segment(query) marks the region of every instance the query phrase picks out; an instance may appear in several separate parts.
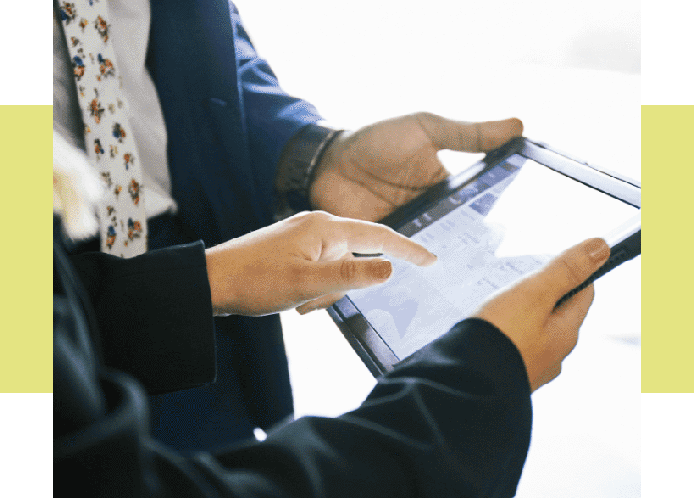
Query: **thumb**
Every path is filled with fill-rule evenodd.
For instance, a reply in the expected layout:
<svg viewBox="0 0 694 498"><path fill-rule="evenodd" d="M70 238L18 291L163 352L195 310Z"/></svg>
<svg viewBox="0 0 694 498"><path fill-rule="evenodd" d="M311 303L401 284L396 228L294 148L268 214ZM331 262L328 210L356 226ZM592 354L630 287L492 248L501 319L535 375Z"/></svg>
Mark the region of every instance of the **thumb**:
<svg viewBox="0 0 694 498"><path fill-rule="evenodd" d="M417 115L419 124L426 132L437 149L447 149L465 152L487 152L497 148L513 138L522 135L523 125L519 119L513 118L500 121L475 122L455 121L430 113L421 113Z"/></svg>
<svg viewBox="0 0 694 498"><path fill-rule="evenodd" d="M314 298L331 293L347 291L351 289L364 288L387 281L392 273L392 262L382 258L375 258L366 260L347 259L328 262L314 262L311 289L306 289Z"/></svg>
<svg viewBox="0 0 694 498"><path fill-rule="evenodd" d="M548 298L552 306L567 293L580 285L606 262L609 257L610 248L602 238L589 239L570 248L554 259L532 279L538 284L536 288Z"/></svg>

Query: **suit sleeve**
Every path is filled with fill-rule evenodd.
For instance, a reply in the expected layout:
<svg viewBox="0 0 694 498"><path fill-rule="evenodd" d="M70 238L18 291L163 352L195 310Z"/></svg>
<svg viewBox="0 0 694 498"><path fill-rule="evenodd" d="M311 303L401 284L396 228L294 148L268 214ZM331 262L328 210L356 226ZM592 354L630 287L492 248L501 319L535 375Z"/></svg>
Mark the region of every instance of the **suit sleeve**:
<svg viewBox="0 0 694 498"><path fill-rule="evenodd" d="M307 417L270 432L266 440L215 455L199 454L188 462L174 461L163 451L153 450L160 475L184 472L175 465L187 469L185 473L211 486L220 494L236 496L348 497L509 497L514 496L529 445L531 422L530 389L522 359L510 340L488 323L480 320L468 320L459 324L446 336L419 352L382 379L361 407L336 419Z"/></svg>
<svg viewBox="0 0 694 498"><path fill-rule="evenodd" d="M76 344L67 338L78 323L69 319L54 322L54 339L66 347L54 349L54 364L63 366L64 375L56 376L54 454L55 490L69 490L76 496L130 496L349 497L513 497L529 445L531 418L530 390L522 359L510 340L488 323L477 319L461 322L452 331L414 355L381 380L360 408L335 419L308 417L272 430L265 441L231 448L213 455L201 453L185 457L150 439L146 397L140 383L131 376L111 370L97 372L87 366Z"/></svg>
<svg viewBox="0 0 694 498"><path fill-rule="evenodd" d="M127 260L101 253L87 253L72 257L71 261L85 288L96 313L98 324L101 354L106 367L126 372L140 380L150 392L163 392L196 386L214 381L216 368L215 343L210 292L203 244L199 242L155 251Z"/></svg>
<svg viewBox="0 0 694 498"><path fill-rule="evenodd" d="M506 336L486 321L471 318L456 325L450 332L402 362L379 382L360 408L336 418L306 417L271 430L266 440L230 448L215 454L201 453L185 457L150 439L147 398L139 380L168 388L191 379L179 362L189 362L194 370L205 364L214 368L211 316L202 243L156 251L126 261L96 253L73 258L98 316L97 322L79 319L77 300L58 294L58 320L54 309L55 420L54 441L55 490L69 490L76 496L121 496L360 497L513 497L529 447L532 414L529 383L520 353ZM89 360L89 340L103 337L107 370ZM128 306L125 291L135 299ZM88 334L75 334L89 326Z"/></svg>
<svg viewBox="0 0 694 498"><path fill-rule="evenodd" d="M277 78L267 62L258 55L243 25L238 11L234 5L230 3L230 12L234 35L234 42L238 67L238 77L241 90L252 162L255 169L266 169L269 173L267 180L262 183L264 198L271 198L275 171L283 149L289 140L306 125L315 123L322 119L315 107L306 101L286 94L281 88Z"/></svg>

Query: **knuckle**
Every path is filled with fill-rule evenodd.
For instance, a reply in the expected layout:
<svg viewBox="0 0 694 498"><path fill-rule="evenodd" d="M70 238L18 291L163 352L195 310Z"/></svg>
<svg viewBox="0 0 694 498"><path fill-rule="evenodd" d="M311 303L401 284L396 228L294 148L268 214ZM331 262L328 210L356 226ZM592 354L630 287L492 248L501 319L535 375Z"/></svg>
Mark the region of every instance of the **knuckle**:
<svg viewBox="0 0 694 498"><path fill-rule="evenodd" d="M435 123L438 117L438 116L430 112L424 111L419 111L410 115L424 131L429 134L433 123Z"/></svg>
<svg viewBox="0 0 694 498"><path fill-rule="evenodd" d="M391 227L381 224L375 224L377 228L378 227L383 231L384 235L394 237L398 239L402 239L409 240L408 238L401 234Z"/></svg>
<svg viewBox="0 0 694 498"><path fill-rule="evenodd" d="M318 221L323 221L328 220L332 218L332 215L326 212L327 211L322 211L318 210L320 211L313 211L309 212L310 219Z"/></svg>
<svg viewBox="0 0 694 498"><path fill-rule="evenodd" d="M302 220L308 218L314 212L310 211L301 211L292 216L290 219L297 220Z"/></svg>
<svg viewBox="0 0 694 498"><path fill-rule="evenodd" d="M297 213L279 223L284 223L289 226L294 226L302 224L306 221L307 217L310 213L309 211L304 211Z"/></svg>
<svg viewBox="0 0 694 498"><path fill-rule="evenodd" d="M305 220L306 224L312 227L321 227L326 224L330 222L333 217L328 213L324 211L312 211L307 213Z"/></svg>
<svg viewBox="0 0 694 498"><path fill-rule="evenodd" d="M325 220L329 219L331 216L330 214L324 211L303 211L296 214L289 219L298 223L307 223L311 224Z"/></svg>
<svg viewBox="0 0 694 498"><path fill-rule="evenodd" d="M344 281L348 282L352 282L356 278L357 272L357 266L355 261L351 260L345 260L341 262L339 270L340 278Z"/></svg>
<svg viewBox="0 0 694 498"><path fill-rule="evenodd" d="M426 111L418 111L413 114L414 117L418 119L430 120L434 118L435 116L432 112Z"/></svg>

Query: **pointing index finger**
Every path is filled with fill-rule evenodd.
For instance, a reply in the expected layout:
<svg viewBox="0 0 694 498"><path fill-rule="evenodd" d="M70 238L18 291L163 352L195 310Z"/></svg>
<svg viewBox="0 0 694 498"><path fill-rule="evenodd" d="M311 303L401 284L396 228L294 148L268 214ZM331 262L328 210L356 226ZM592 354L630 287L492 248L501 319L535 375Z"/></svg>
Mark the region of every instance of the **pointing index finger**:
<svg viewBox="0 0 694 498"><path fill-rule="evenodd" d="M341 219L340 223L343 237L348 251L364 255L386 254L402 260L408 261L419 266L429 266L435 263L438 258L423 246L412 240L396 232L387 226L371 222L347 219Z"/></svg>

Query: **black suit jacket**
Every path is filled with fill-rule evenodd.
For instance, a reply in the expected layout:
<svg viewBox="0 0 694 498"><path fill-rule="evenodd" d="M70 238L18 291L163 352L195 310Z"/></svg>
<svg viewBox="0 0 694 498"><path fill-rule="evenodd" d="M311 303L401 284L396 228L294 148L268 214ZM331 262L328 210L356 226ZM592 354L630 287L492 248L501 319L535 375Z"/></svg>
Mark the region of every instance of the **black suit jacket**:
<svg viewBox="0 0 694 498"><path fill-rule="evenodd" d="M487 322L472 319L459 323L450 332L400 364L393 372L382 378L360 408L335 419L309 417L272 429L266 441L231 447L213 454L201 453L185 458L150 438L146 389L164 391L213 381L215 368L215 340L203 245L199 243L157 251L124 261L98 252L68 259L58 238L54 243L54 470L56 495L78 496L330 496L505 497L514 495L529 444L531 421L530 390L522 359L510 340Z"/></svg>

